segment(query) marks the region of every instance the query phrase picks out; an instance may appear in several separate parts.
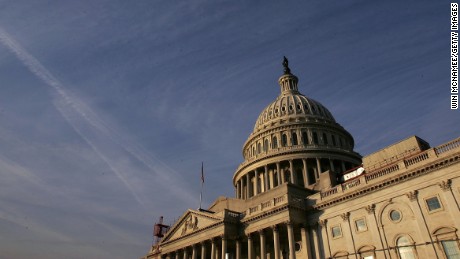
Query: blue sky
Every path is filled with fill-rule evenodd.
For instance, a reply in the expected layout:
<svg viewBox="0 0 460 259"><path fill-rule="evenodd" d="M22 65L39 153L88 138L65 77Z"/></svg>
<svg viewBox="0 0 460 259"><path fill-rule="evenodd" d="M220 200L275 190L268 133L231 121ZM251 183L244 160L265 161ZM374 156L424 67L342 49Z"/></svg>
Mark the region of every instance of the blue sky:
<svg viewBox="0 0 460 259"><path fill-rule="evenodd" d="M205 164L204 206L208 206L220 195L233 196L232 175L242 159L241 148L252 129L260 111L279 95L278 77L282 74L282 56L288 56L292 73L300 77L299 88L301 92L327 106L338 122L354 136L357 152L365 155L412 135L417 135L435 146L460 136L460 112L449 108L450 5L449 1L283 1L107 1L36 1L0 1L0 252L4 258L122 258L138 258L147 252L152 241L152 225L161 215L170 224L188 208L197 208L199 203L201 161Z"/></svg>

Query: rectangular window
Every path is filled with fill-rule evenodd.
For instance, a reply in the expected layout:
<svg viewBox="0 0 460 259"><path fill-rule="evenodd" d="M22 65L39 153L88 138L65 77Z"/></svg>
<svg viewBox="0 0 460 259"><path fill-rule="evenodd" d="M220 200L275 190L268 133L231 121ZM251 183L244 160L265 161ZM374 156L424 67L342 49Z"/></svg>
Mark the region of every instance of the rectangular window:
<svg viewBox="0 0 460 259"><path fill-rule="evenodd" d="M362 218L355 221L356 228L356 231L359 232L366 231L367 229L367 227L366 222L364 218Z"/></svg>
<svg viewBox="0 0 460 259"><path fill-rule="evenodd" d="M440 209L441 209L441 205L439 201L438 197L432 197L425 200L429 211L434 211Z"/></svg>
<svg viewBox="0 0 460 259"><path fill-rule="evenodd" d="M342 234L340 226L336 226L332 227L332 236L333 238L337 238L342 236Z"/></svg>
<svg viewBox="0 0 460 259"><path fill-rule="evenodd" d="M446 255L447 259L458 259L460 258L460 254L458 245L456 241L452 241L450 240L448 241L441 241L443 249Z"/></svg>

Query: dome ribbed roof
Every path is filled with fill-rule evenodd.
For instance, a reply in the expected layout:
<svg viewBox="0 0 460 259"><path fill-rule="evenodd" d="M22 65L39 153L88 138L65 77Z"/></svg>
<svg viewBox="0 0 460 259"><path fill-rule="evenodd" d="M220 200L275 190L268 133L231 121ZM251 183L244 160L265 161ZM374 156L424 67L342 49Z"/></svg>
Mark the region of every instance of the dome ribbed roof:
<svg viewBox="0 0 460 259"><path fill-rule="evenodd" d="M294 120L300 119L304 120L309 117L313 120L316 119L326 120L335 123L335 119L334 118L327 108L326 108L320 103L299 93L291 93L289 94L282 94L262 111L259 116L254 127L254 132L265 128L268 126L281 120Z"/></svg>

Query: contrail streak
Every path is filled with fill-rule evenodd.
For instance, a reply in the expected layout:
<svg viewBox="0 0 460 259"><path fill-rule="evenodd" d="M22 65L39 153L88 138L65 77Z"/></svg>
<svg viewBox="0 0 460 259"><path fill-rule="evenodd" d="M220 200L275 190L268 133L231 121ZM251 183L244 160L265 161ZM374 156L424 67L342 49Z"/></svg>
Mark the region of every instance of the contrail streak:
<svg viewBox="0 0 460 259"><path fill-rule="evenodd" d="M95 143L91 136L90 132L85 131L85 127L90 126L100 132L114 143L118 145L120 149L124 150L141 162L148 168L154 172L163 182L170 185L179 183L180 176L160 160L154 157L141 147L127 141L111 127L104 122L91 108L74 96L67 92L61 82L56 78L33 56L24 49L4 30L0 26L0 42L5 46L36 76L53 89L52 93L54 96L54 104L62 116L75 131L96 153L109 167L122 182L132 194L139 204L143 205L143 203L123 174L114 164L112 160L101 150L102 147ZM185 188L177 188L178 192L174 193L187 202L193 202L194 195L190 194Z"/></svg>

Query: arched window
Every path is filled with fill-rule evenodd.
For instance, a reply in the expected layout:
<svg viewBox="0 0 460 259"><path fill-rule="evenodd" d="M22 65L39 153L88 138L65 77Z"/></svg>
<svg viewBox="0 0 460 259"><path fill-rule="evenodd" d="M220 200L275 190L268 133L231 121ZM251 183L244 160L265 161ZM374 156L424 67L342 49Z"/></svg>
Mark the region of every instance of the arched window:
<svg viewBox="0 0 460 259"><path fill-rule="evenodd" d="M332 139L332 142L333 146L337 146L336 139L335 135L331 135Z"/></svg>
<svg viewBox="0 0 460 259"><path fill-rule="evenodd" d="M297 135L294 131L292 134L292 145L298 145L298 142Z"/></svg>
<svg viewBox="0 0 460 259"><path fill-rule="evenodd" d="M316 132L314 132L312 133L313 139L313 143L317 145L318 143L318 137Z"/></svg>
<svg viewBox="0 0 460 259"><path fill-rule="evenodd" d="M264 152L267 152L268 148L268 139L266 139L264 140L264 144L263 148Z"/></svg>
<svg viewBox="0 0 460 259"><path fill-rule="evenodd" d="M277 138L275 135L272 139L272 148L274 149L278 148L278 145Z"/></svg>
<svg viewBox="0 0 460 259"><path fill-rule="evenodd" d="M261 145L260 141L257 145L257 154L260 154L261 152Z"/></svg>
<svg viewBox="0 0 460 259"><path fill-rule="evenodd" d="M325 145L329 145L328 144L327 134L325 133L323 133L323 142Z"/></svg>
<svg viewBox="0 0 460 259"><path fill-rule="evenodd" d="M302 134L302 141L304 145L307 145L308 143L308 137L307 132L303 131Z"/></svg>
<svg viewBox="0 0 460 259"><path fill-rule="evenodd" d="M282 134L282 137L281 144L283 147L287 146L287 135L286 134Z"/></svg>
<svg viewBox="0 0 460 259"><path fill-rule="evenodd" d="M404 236L397 238L397 246L399 255L401 259L414 259L416 258L414 250L412 245L408 237Z"/></svg>

